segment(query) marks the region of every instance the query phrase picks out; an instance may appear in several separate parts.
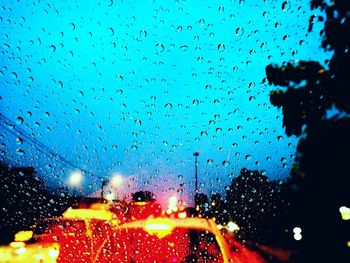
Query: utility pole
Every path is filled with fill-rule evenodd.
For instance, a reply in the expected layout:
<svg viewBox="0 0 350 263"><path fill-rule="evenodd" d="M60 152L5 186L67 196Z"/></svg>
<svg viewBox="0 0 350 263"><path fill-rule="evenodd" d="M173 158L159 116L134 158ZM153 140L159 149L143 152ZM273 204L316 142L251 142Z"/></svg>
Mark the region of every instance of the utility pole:
<svg viewBox="0 0 350 263"><path fill-rule="evenodd" d="M198 193L198 158L199 154L200 153L196 152L193 154L195 157L195 192Z"/></svg>
<svg viewBox="0 0 350 263"><path fill-rule="evenodd" d="M106 184L107 184L109 180L105 179L102 180L101 193L101 199L102 203L104 199L104 188Z"/></svg>
<svg viewBox="0 0 350 263"><path fill-rule="evenodd" d="M198 160L199 152L194 152L195 160L195 194L194 198L195 207L197 210L198 202L198 190L199 192L198 185Z"/></svg>

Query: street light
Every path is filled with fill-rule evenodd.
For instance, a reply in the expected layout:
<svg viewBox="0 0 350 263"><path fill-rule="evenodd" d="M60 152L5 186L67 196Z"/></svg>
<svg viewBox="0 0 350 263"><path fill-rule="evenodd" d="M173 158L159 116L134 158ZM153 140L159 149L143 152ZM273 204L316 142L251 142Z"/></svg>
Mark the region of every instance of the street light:
<svg viewBox="0 0 350 263"><path fill-rule="evenodd" d="M108 179L103 179L101 189L101 197L102 201L104 198L104 189L106 185L110 182L111 182L112 186L117 187L119 187L121 185L123 181L123 177L119 174L115 174L112 178Z"/></svg>
<svg viewBox="0 0 350 263"><path fill-rule="evenodd" d="M73 196L75 196L75 191L77 186L79 186L83 178L83 176L81 172L75 171L71 173L68 181L69 185L73 187Z"/></svg>

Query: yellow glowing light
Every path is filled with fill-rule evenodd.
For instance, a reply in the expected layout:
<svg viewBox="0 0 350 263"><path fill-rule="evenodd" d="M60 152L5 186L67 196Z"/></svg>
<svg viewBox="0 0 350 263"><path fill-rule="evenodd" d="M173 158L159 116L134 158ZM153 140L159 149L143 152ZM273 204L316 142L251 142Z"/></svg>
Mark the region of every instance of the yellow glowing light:
<svg viewBox="0 0 350 263"><path fill-rule="evenodd" d="M19 231L19 232L15 234L15 241L20 242L28 241L28 240L32 238L33 234L33 231Z"/></svg>
<svg viewBox="0 0 350 263"><path fill-rule="evenodd" d="M80 184L83 178L82 174L79 172L72 172L70 175L69 180L69 184L73 186L76 186Z"/></svg>
<svg viewBox="0 0 350 263"><path fill-rule="evenodd" d="M172 232L175 227L174 222L167 218L158 218L154 219L147 221L144 227L144 230L151 235L155 235L159 238L162 238L168 235Z"/></svg>
<svg viewBox="0 0 350 263"><path fill-rule="evenodd" d="M350 241L348 241L347 244L348 247L350 247Z"/></svg>
<svg viewBox="0 0 350 263"><path fill-rule="evenodd" d="M110 181L113 186L116 187L120 186L121 185L123 181L123 177L119 174L117 174L113 176Z"/></svg>
<svg viewBox="0 0 350 263"><path fill-rule="evenodd" d="M231 221L229 223L228 221L227 227L226 225L227 230L231 232L235 232L241 229L240 228L236 223L235 223Z"/></svg>
<svg viewBox="0 0 350 263"><path fill-rule="evenodd" d="M109 211L102 210L82 209L68 209L63 213L63 217L65 218L82 220L83 219L93 219L104 220L108 220L108 221L113 219L113 213Z"/></svg>
<svg viewBox="0 0 350 263"><path fill-rule="evenodd" d="M25 243L24 242L20 242L14 241L16 242L12 242L8 245L13 248L18 248L25 247Z"/></svg>
<svg viewBox="0 0 350 263"><path fill-rule="evenodd" d="M347 206L343 206L339 208L339 212L341 213L341 216L343 220L350 220L350 208L346 207Z"/></svg>
<svg viewBox="0 0 350 263"><path fill-rule="evenodd" d="M148 203L146 202L135 202L135 205L142 206L146 205Z"/></svg>
<svg viewBox="0 0 350 263"><path fill-rule="evenodd" d="M40 262L43 260L44 256L43 254L39 253L35 256L36 260L38 260Z"/></svg>
<svg viewBox="0 0 350 263"><path fill-rule="evenodd" d="M182 219L186 218L187 216L186 212L180 212L182 213L178 213L178 217Z"/></svg>
<svg viewBox="0 0 350 263"><path fill-rule="evenodd" d="M217 227L220 231L223 227L223 226L219 224L218 226L217 224Z"/></svg>

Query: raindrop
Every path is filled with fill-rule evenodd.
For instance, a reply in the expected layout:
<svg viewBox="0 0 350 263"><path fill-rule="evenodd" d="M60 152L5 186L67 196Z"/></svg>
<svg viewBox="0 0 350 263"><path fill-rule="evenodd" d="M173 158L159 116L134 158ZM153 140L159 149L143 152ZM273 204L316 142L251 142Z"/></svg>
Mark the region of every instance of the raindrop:
<svg viewBox="0 0 350 263"><path fill-rule="evenodd" d="M56 51L56 46L55 45L51 45L50 48L51 51L54 52Z"/></svg>
<svg viewBox="0 0 350 263"><path fill-rule="evenodd" d="M182 47L181 45L179 49L182 51L187 51L188 50L188 46L186 45L182 45Z"/></svg>
<svg viewBox="0 0 350 263"><path fill-rule="evenodd" d="M155 45L155 48L157 52L163 52L164 50L164 45L160 43L159 43Z"/></svg>
<svg viewBox="0 0 350 263"><path fill-rule="evenodd" d="M165 107L163 108L170 109L173 107L171 103L168 103L163 106Z"/></svg>
<svg viewBox="0 0 350 263"><path fill-rule="evenodd" d="M212 165L213 164L213 160L212 159L208 159L207 162L208 165Z"/></svg>
<svg viewBox="0 0 350 263"><path fill-rule="evenodd" d="M132 145L134 146L131 146L131 148L133 151L137 151L138 147L136 145Z"/></svg>
<svg viewBox="0 0 350 263"><path fill-rule="evenodd" d="M244 29L242 27L238 27L235 31L237 37L238 36L239 37L243 35L244 33Z"/></svg>
<svg viewBox="0 0 350 263"><path fill-rule="evenodd" d="M15 123L18 125L22 124L24 121L24 120L21 116L17 116L16 119Z"/></svg>
<svg viewBox="0 0 350 263"><path fill-rule="evenodd" d="M142 124L141 120L137 119L133 122L138 126L141 126Z"/></svg>
<svg viewBox="0 0 350 263"><path fill-rule="evenodd" d="M23 143L23 139L18 137L17 139L16 137L16 144L21 145Z"/></svg>
<svg viewBox="0 0 350 263"><path fill-rule="evenodd" d="M16 151L17 154L21 156L22 156L26 153L21 149L17 148Z"/></svg>
<svg viewBox="0 0 350 263"><path fill-rule="evenodd" d="M219 52L223 52L225 49L225 45L223 44L219 44L218 46L218 50Z"/></svg>
<svg viewBox="0 0 350 263"><path fill-rule="evenodd" d="M11 75L12 78L17 79L17 73L16 72L12 72Z"/></svg>
<svg viewBox="0 0 350 263"><path fill-rule="evenodd" d="M208 135L206 131L202 131L200 134L202 137L203 135L203 137Z"/></svg>
<svg viewBox="0 0 350 263"><path fill-rule="evenodd" d="M284 12L289 10L291 6L289 1L284 1L282 4L282 11Z"/></svg>
<svg viewBox="0 0 350 263"><path fill-rule="evenodd" d="M278 136L277 139L279 141L283 140L283 136Z"/></svg>
<svg viewBox="0 0 350 263"><path fill-rule="evenodd" d="M146 38L147 36L147 31L145 29L141 29L143 30L140 30L140 35L142 38Z"/></svg>
<svg viewBox="0 0 350 263"><path fill-rule="evenodd" d="M177 32L181 32L183 28L181 27L183 26L178 26L177 28Z"/></svg>
<svg viewBox="0 0 350 263"><path fill-rule="evenodd" d="M222 162L223 166L229 166L230 164L231 163L227 160L226 160Z"/></svg>
<svg viewBox="0 0 350 263"><path fill-rule="evenodd" d="M111 26L109 29L111 33L111 36L115 35L114 34L114 30Z"/></svg>
<svg viewBox="0 0 350 263"><path fill-rule="evenodd" d="M199 100L196 99L192 101L193 105L197 106L198 104L199 106Z"/></svg>

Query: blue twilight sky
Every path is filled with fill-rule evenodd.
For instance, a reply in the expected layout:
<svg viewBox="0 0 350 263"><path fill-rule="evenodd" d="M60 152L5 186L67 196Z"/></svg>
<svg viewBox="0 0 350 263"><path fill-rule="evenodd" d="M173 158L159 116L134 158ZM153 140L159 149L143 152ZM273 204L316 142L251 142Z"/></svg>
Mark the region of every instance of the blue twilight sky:
<svg viewBox="0 0 350 263"><path fill-rule="evenodd" d="M193 152L200 151L199 162L200 187L203 192L222 191L241 168L264 170L271 179L285 179L293 162L297 139L286 137L282 128L282 112L269 104L269 93L273 88L264 81L266 64L300 60L325 60L328 56L319 48L321 23L315 24L313 32L307 33L309 18L312 14L307 0L287 1L272 0L190 1L103 0L47 1L2 1L0 5L0 111L8 120L0 126L1 158L9 164L19 166L34 166L50 187L67 184L69 174L76 169L86 170L80 190L87 195L99 191L101 180L119 172L124 177L123 190L125 194L140 189L153 191L163 197L176 192L184 182L184 197L189 199L193 190L194 161ZM49 147L52 154L44 147L33 143L32 138ZM19 130L26 132L26 136L18 134Z"/></svg>

